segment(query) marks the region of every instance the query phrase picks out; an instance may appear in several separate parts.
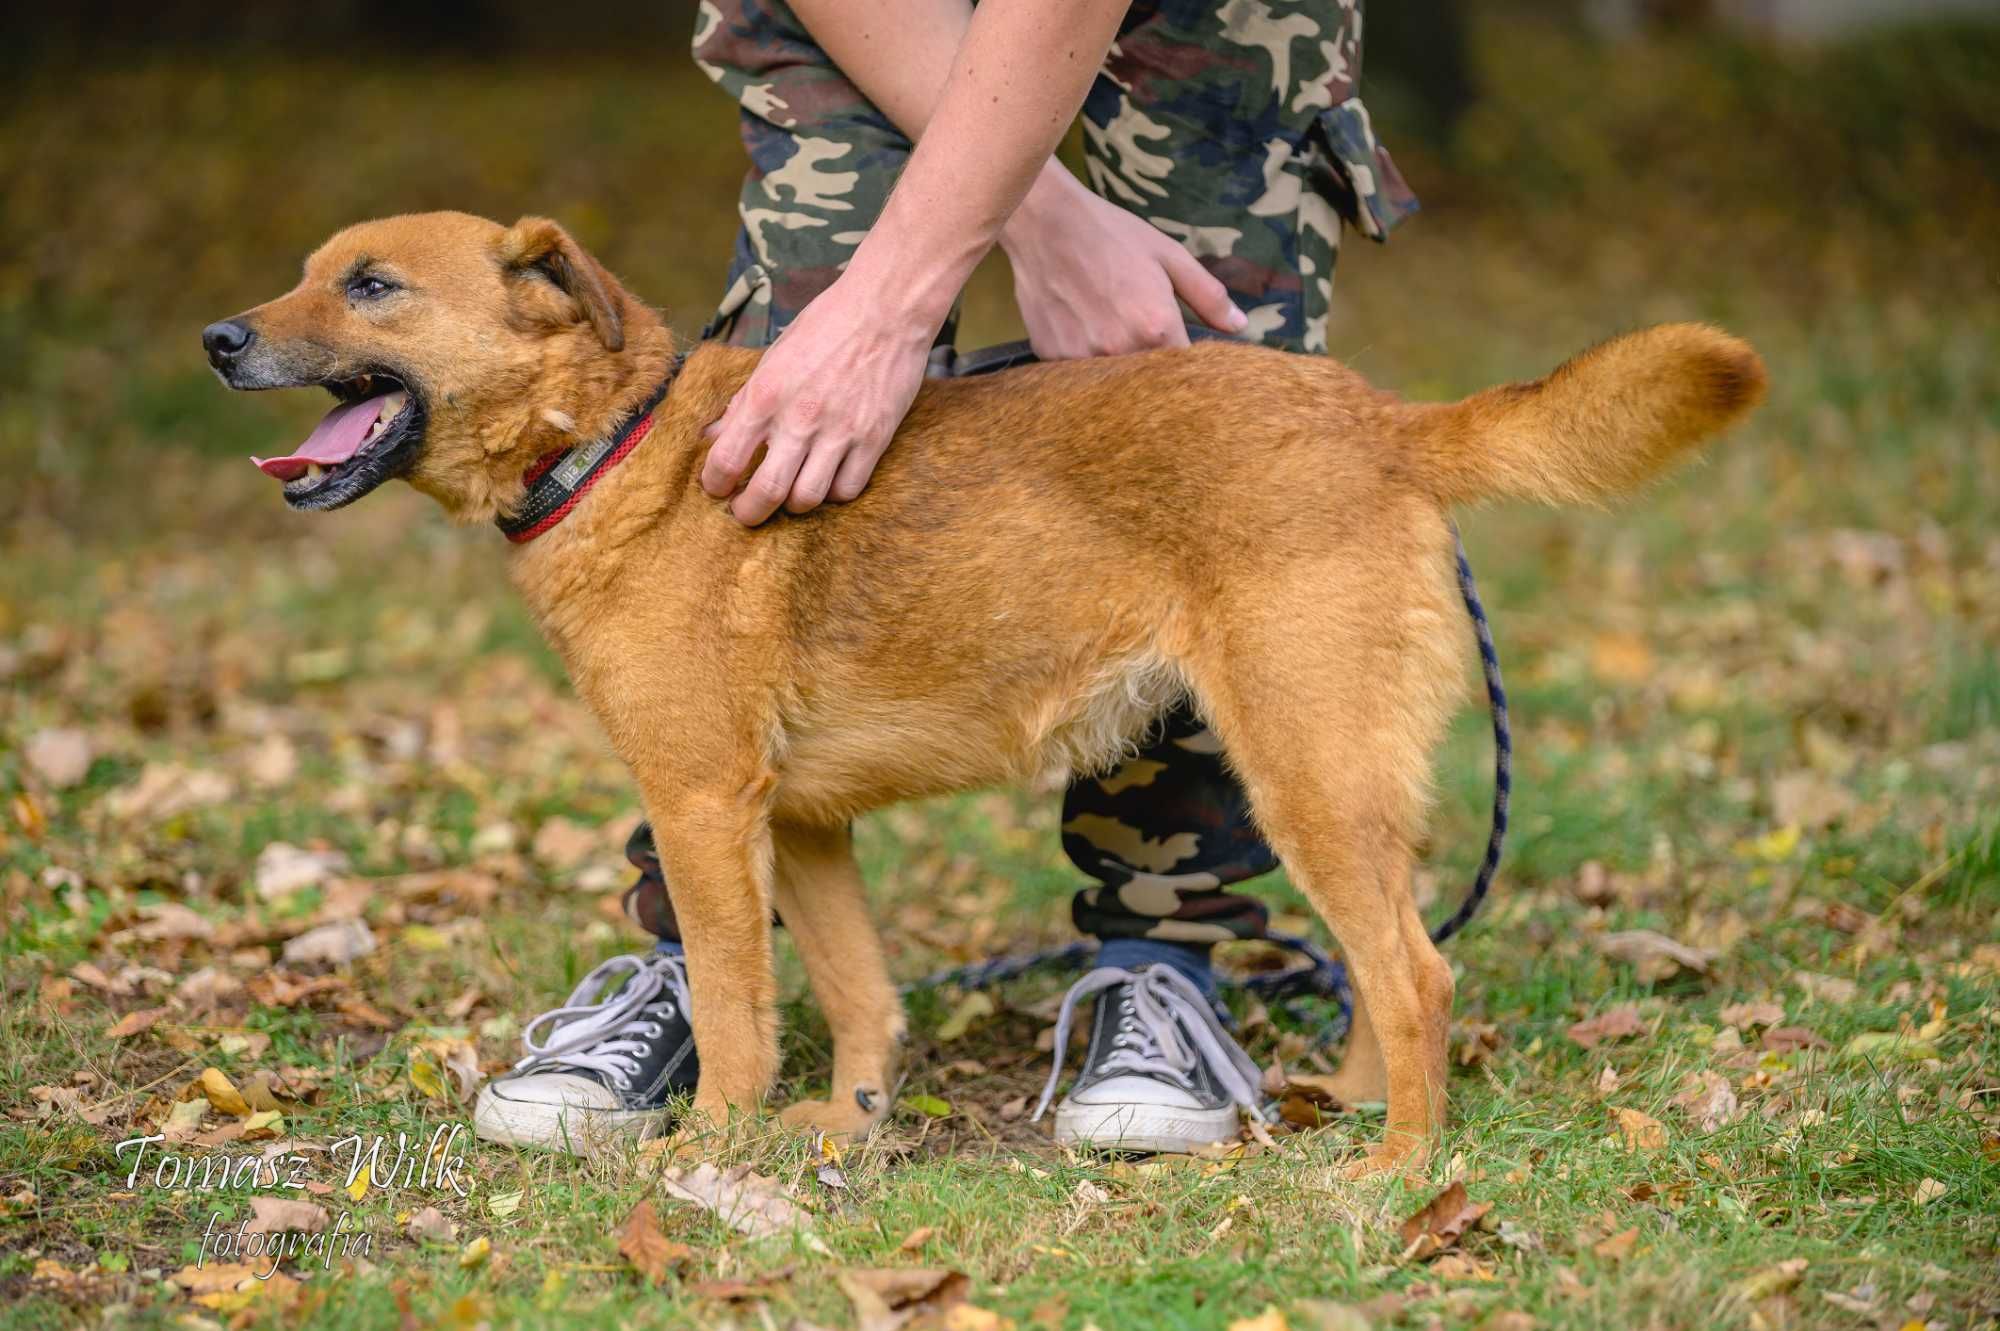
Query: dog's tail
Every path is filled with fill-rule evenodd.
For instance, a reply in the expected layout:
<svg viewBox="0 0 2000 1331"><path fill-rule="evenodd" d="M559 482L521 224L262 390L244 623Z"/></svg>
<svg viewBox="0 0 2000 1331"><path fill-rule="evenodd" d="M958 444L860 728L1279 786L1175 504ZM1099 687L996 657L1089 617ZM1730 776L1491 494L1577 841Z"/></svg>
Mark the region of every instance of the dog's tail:
<svg viewBox="0 0 2000 1331"><path fill-rule="evenodd" d="M1543 379L1489 389L1452 404L1412 405L1404 415L1409 462L1423 483L1446 505L1510 497L1554 504L1595 503L1639 486L1709 437L1737 421L1762 399L1767 384L1763 362L1747 343L1707 325L1686 323L1657 326L1609 340L1569 360Z"/></svg>

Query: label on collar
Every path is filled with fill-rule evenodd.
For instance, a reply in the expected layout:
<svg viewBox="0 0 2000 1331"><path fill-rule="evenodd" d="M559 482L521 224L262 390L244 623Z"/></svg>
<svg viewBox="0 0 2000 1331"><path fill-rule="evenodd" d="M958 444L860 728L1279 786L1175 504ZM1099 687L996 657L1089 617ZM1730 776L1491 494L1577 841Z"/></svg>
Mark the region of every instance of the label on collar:
<svg viewBox="0 0 2000 1331"><path fill-rule="evenodd" d="M614 434L589 444L572 449L564 459L547 474L565 490L573 490L597 463L603 459L619 441Z"/></svg>

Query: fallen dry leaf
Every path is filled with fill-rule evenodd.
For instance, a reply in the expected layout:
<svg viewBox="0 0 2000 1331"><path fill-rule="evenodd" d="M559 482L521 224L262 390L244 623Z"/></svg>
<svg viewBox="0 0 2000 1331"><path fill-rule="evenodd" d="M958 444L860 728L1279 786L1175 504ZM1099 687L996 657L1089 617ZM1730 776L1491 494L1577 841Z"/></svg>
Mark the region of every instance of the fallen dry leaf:
<svg viewBox="0 0 2000 1331"><path fill-rule="evenodd" d="M545 821L537 831L531 847L534 857L552 869L560 871L571 870L604 848L598 830L587 828L566 817L554 816Z"/></svg>
<svg viewBox="0 0 2000 1331"><path fill-rule="evenodd" d="M1736 1119L1740 1113L1739 1100L1728 1079L1715 1071L1706 1069L1688 1073L1683 1091L1672 1102L1689 1115L1703 1132L1712 1132Z"/></svg>
<svg viewBox="0 0 2000 1331"><path fill-rule="evenodd" d="M908 1233L899 1245L899 1251L912 1254L921 1250L936 1233L935 1226L922 1226Z"/></svg>
<svg viewBox="0 0 2000 1331"><path fill-rule="evenodd" d="M169 1009L165 1007L132 1010L105 1031L105 1037L114 1040L129 1038L147 1031L167 1014Z"/></svg>
<svg viewBox="0 0 2000 1331"><path fill-rule="evenodd" d="M1612 1106L1627 1151L1648 1151L1662 1149L1668 1144L1665 1126L1657 1119L1637 1109Z"/></svg>
<svg viewBox="0 0 2000 1331"><path fill-rule="evenodd" d="M1731 1289L1745 1301L1754 1302L1791 1289L1799 1283L1809 1265L1808 1258L1792 1258L1763 1269L1737 1282Z"/></svg>
<svg viewBox="0 0 2000 1331"><path fill-rule="evenodd" d="M975 1023L993 1015L998 1009L992 994L984 990L976 990L965 995L936 1031L936 1040L941 1043L953 1042L963 1037Z"/></svg>
<svg viewBox="0 0 2000 1331"><path fill-rule="evenodd" d="M1639 1033L1645 1029L1645 1024L1635 1005L1627 1004L1618 1006L1598 1015L1573 1024L1567 1032L1570 1039L1585 1049L1591 1049L1604 1042L1620 1040Z"/></svg>
<svg viewBox="0 0 2000 1331"><path fill-rule="evenodd" d="M82 730L73 728L47 728L32 734L23 747L22 753L30 770L51 787L58 790L68 789L81 783L88 773L94 754L89 735Z"/></svg>
<svg viewBox="0 0 2000 1331"><path fill-rule="evenodd" d="M243 990L243 983L219 967L209 966L200 969L183 980L176 989L176 996L192 1008L198 1010L214 1008Z"/></svg>
<svg viewBox="0 0 2000 1331"><path fill-rule="evenodd" d="M48 832L47 816L40 803L26 790L15 792L10 802L15 822L31 841L41 841Z"/></svg>
<svg viewBox="0 0 2000 1331"><path fill-rule="evenodd" d="M239 1117L246 1116L252 1112L251 1107L230 1079L219 1068L209 1067L196 1079L200 1090L210 1104L220 1112Z"/></svg>
<svg viewBox="0 0 2000 1331"><path fill-rule="evenodd" d="M838 1271L835 1280L854 1308L858 1331L896 1331L919 1316L937 1315L966 1299L970 1286L969 1278L961 1272L939 1268L863 1268Z"/></svg>
<svg viewBox="0 0 2000 1331"><path fill-rule="evenodd" d="M1520 1310L1500 1310L1481 1320L1477 1325L1477 1331L1534 1331L1538 1324L1533 1316Z"/></svg>
<svg viewBox="0 0 2000 1331"><path fill-rule="evenodd" d="M1608 905L1615 897L1609 873L1602 862L1590 859L1579 866L1572 890L1578 901L1585 905L1598 906Z"/></svg>
<svg viewBox="0 0 2000 1331"><path fill-rule="evenodd" d="M1370 1331L1376 1322L1367 1309L1327 1299L1304 1299L1295 1304L1293 1310L1304 1328L1314 1331ZM1394 1311L1381 1318L1385 1323L1395 1320Z"/></svg>
<svg viewBox="0 0 2000 1331"><path fill-rule="evenodd" d="M1290 1323L1276 1307L1268 1305L1263 1311L1255 1316L1235 1319L1228 1324L1228 1331L1291 1331Z"/></svg>
<svg viewBox="0 0 2000 1331"><path fill-rule="evenodd" d="M266 1140L281 1137L285 1129L282 1115L278 1110L258 1110L239 1121L242 1137L246 1140Z"/></svg>
<svg viewBox="0 0 2000 1331"><path fill-rule="evenodd" d="M404 1226L404 1232L420 1243L458 1243L458 1227L437 1207L426 1207L410 1216L410 1223Z"/></svg>
<svg viewBox="0 0 2000 1331"><path fill-rule="evenodd" d="M359 921L350 919L323 925L309 930L287 941L282 948L283 961L292 964L313 964L342 965L374 951L376 944L374 936L367 926Z"/></svg>
<svg viewBox="0 0 2000 1331"><path fill-rule="evenodd" d="M72 979L113 997L130 997L135 991L135 984L129 972L135 968L130 968L116 976L110 975L95 963L86 961L73 966L68 973Z"/></svg>
<svg viewBox="0 0 2000 1331"><path fill-rule="evenodd" d="M1716 954L1709 950L1688 945L1655 931L1642 929L1607 933L1596 939L1596 947L1604 954L1632 965L1642 980L1655 982L1667 979L1683 969L1705 974Z"/></svg>
<svg viewBox="0 0 2000 1331"><path fill-rule="evenodd" d="M1851 816L1860 804L1853 793L1841 784L1812 771L1798 771L1778 778L1772 785L1771 805L1774 818L1780 825L1796 825L1807 831L1817 831L1833 825Z"/></svg>
<svg viewBox="0 0 2000 1331"><path fill-rule="evenodd" d="M332 975L304 978L283 970L268 970L250 977L245 986L250 995L260 1005L279 1008L291 1007L317 995L344 991L352 985L347 977Z"/></svg>
<svg viewBox="0 0 2000 1331"><path fill-rule="evenodd" d="M735 1229L751 1237L763 1237L804 1226L810 1218L774 1181L750 1170L748 1165L737 1165L724 1172L708 1161L692 1167L674 1167L662 1173L662 1182L669 1194L714 1212Z"/></svg>
<svg viewBox="0 0 2000 1331"><path fill-rule="evenodd" d="M1455 1181L1401 1223L1399 1234L1403 1249L1402 1260L1426 1260L1441 1253L1458 1242L1466 1231L1491 1210L1492 1203L1470 1203L1463 1181Z"/></svg>
<svg viewBox="0 0 2000 1331"><path fill-rule="evenodd" d="M248 1264L208 1262L201 1266L186 1265L171 1277L172 1282L191 1294L202 1294L233 1291L257 1279L257 1270Z"/></svg>
<svg viewBox="0 0 2000 1331"><path fill-rule="evenodd" d="M1851 1037L1841 1049L1845 1057L1872 1061L1895 1059L1915 1061L1937 1057L1939 1052L1934 1042L1911 1032L1897 1031L1893 1032L1864 1032Z"/></svg>
<svg viewBox="0 0 2000 1331"><path fill-rule="evenodd" d="M1828 1004L1841 1005L1853 1002L1858 993L1858 983L1852 979L1797 970L1791 977L1792 982L1811 998Z"/></svg>
<svg viewBox="0 0 2000 1331"><path fill-rule="evenodd" d="M166 1118L157 1126L165 1140L175 1142L192 1140L209 1112L210 1106L206 1098L199 1096L193 1099L171 1103Z"/></svg>
<svg viewBox="0 0 2000 1331"><path fill-rule="evenodd" d="M1639 1231L1634 1226L1605 1237L1592 1244L1592 1252L1600 1259L1611 1262L1619 1262L1630 1256L1636 1246Z"/></svg>
<svg viewBox="0 0 2000 1331"><path fill-rule="evenodd" d="M1875 1311L1878 1294L1873 1284L1862 1284L1849 1291L1824 1290L1822 1297L1826 1302L1845 1311L1866 1317Z"/></svg>
<svg viewBox="0 0 2000 1331"><path fill-rule="evenodd" d="M299 763L296 747L284 735L273 733L264 737L243 759L243 770L253 783L267 789L279 788L289 783L296 775Z"/></svg>
<svg viewBox="0 0 2000 1331"><path fill-rule="evenodd" d="M117 1099L96 1105L85 1104L81 1090L74 1087L35 1086L30 1088L30 1097L43 1105L44 1114L59 1110L93 1126L100 1126L107 1122L118 1109Z"/></svg>
<svg viewBox="0 0 2000 1331"><path fill-rule="evenodd" d="M716 1279L696 1281L683 1286L686 1293L721 1301L736 1301L769 1297L777 1293L785 1281L791 1278L794 1268L787 1266L777 1271L755 1277L740 1279Z"/></svg>
<svg viewBox="0 0 2000 1331"><path fill-rule="evenodd" d="M1725 1025L1746 1030L1755 1026L1771 1027L1780 1025L1784 1021L1785 1011L1782 1005L1771 1001L1728 1004L1720 1010L1720 1019Z"/></svg>
<svg viewBox="0 0 2000 1331"><path fill-rule="evenodd" d="M243 1227L246 1234L267 1234L289 1232L319 1233L327 1229L331 1222L330 1214L325 1208L315 1203L285 1198L256 1195L249 1199L253 1214Z"/></svg>
<svg viewBox="0 0 2000 1331"><path fill-rule="evenodd" d="M279 840L266 845L258 857L253 871L257 896L266 901L278 900L297 892L320 885L335 873L345 872L349 865L348 857L340 852L303 849Z"/></svg>
<svg viewBox="0 0 2000 1331"><path fill-rule="evenodd" d="M139 908L142 923L112 935L109 941L116 945L182 940L208 939L214 935L214 926L188 906L177 902L165 902Z"/></svg>
<svg viewBox="0 0 2000 1331"><path fill-rule="evenodd" d="M423 1042L422 1048L434 1056L450 1078L459 1097L469 1103L485 1079L480 1065L476 1048L469 1041L461 1039L441 1038Z"/></svg>
<svg viewBox="0 0 2000 1331"><path fill-rule="evenodd" d="M1608 631L1593 637L1590 653L1590 669L1596 677L1608 683L1634 685L1643 683L1652 676L1655 666L1655 657L1645 637L1630 632Z"/></svg>
<svg viewBox="0 0 2000 1331"><path fill-rule="evenodd" d="M1462 1252L1449 1252L1437 1258L1429 1269L1432 1276L1439 1281L1465 1281L1490 1280L1494 1278L1494 1269L1489 1263L1483 1262Z"/></svg>
<svg viewBox="0 0 2000 1331"><path fill-rule="evenodd" d="M174 764L148 763L135 782L112 793L103 803L113 818L123 821L161 821L192 810L223 803L234 794L234 785L227 777L217 772L191 769Z"/></svg>
<svg viewBox="0 0 2000 1331"><path fill-rule="evenodd" d="M692 1249L665 1237L650 1202L641 1199L616 1232L618 1252L650 1283L656 1285L664 1283L670 1273L691 1262L694 1256Z"/></svg>
<svg viewBox="0 0 2000 1331"><path fill-rule="evenodd" d="M1803 1049L1821 1049L1829 1047L1826 1040L1809 1029L1798 1026L1773 1027L1765 1031L1761 1042L1764 1049L1774 1053L1785 1053Z"/></svg>

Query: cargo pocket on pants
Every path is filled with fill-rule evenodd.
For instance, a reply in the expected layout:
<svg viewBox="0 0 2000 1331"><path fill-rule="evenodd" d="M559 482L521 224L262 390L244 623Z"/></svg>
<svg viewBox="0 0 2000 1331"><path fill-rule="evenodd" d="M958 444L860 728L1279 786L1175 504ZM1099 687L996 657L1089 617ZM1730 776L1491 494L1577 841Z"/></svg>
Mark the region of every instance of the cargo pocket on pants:
<svg viewBox="0 0 2000 1331"><path fill-rule="evenodd" d="M761 264L751 262L736 272L716 311L699 335L701 342L719 339L736 346L766 347L773 339L771 324L771 280Z"/></svg>
<svg viewBox="0 0 2000 1331"><path fill-rule="evenodd" d="M1357 97L1316 115L1315 132L1326 152L1324 181L1309 181L1309 189L1326 197L1349 223L1368 238L1382 242L1396 225L1419 209L1418 202L1402 178L1387 150L1378 143L1366 108Z"/></svg>
<svg viewBox="0 0 2000 1331"><path fill-rule="evenodd" d="M1342 221L1378 243L1386 239L1389 230L1417 209L1417 204L1386 151L1375 139L1366 109L1358 99L1352 98L1316 116L1301 147L1303 177L1298 217L1298 238L1305 351L1327 351L1326 328L1331 309L1333 272L1338 253Z"/></svg>

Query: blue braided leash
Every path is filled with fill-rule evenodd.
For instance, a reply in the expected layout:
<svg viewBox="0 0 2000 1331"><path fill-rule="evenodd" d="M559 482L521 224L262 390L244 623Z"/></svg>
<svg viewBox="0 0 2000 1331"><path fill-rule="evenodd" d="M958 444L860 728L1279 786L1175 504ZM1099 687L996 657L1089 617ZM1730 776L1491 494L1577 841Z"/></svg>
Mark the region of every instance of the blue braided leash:
<svg viewBox="0 0 2000 1331"><path fill-rule="evenodd" d="M1500 865L1509 818L1512 749L1507 700L1497 650L1464 546L1454 524L1453 533L1459 588L1475 632L1491 716L1494 745L1494 793L1489 837L1484 858L1464 898L1451 916L1430 930L1431 941L1440 945L1461 931L1482 906ZM1336 1014L1320 1027L1319 1043L1329 1045L1343 1036L1352 1018L1352 998L1344 965L1307 938L1273 931L1265 939L1305 958L1307 965L1222 983L1278 1004L1301 1025L1312 1024L1301 1000L1318 999L1333 1003ZM1067 971L1083 969L1098 950L1096 943L1084 940L1037 953L999 956L933 973L902 987L905 994L950 984L966 990L985 988L1038 970Z"/></svg>

